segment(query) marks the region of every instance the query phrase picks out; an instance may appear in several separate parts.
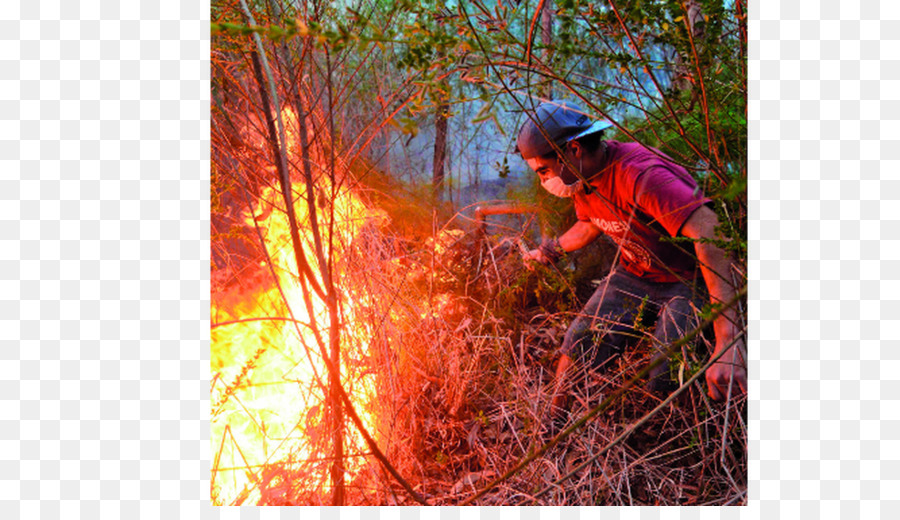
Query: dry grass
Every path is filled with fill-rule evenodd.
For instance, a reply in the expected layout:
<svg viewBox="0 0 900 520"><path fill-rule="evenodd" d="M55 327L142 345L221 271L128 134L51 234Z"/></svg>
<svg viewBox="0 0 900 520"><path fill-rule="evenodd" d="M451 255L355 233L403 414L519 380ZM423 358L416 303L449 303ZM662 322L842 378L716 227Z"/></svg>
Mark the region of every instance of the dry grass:
<svg viewBox="0 0 900 520"><path fill-rule="evenodd" d="M583 280L553 271L531 273L523 269L515 237L477 239L475 233L435 233L431 240L410 240L391 234L390 228L372 225L360 231L344 261L353 281L345 297L354 303L354 316L365 336L347 334L344 344L355 343L344 363L365 367L365 375L375 377L378 398L367 405L378 420L373 434L382 451L408 481L434 505L454 505L464 501L618 389L648 363L647 349L631 349L606 373L583 370L573 389L575 397L565 424L554 424L545 418L556 351L570 319L569 311L577 310L577 296L593 276ZM622 441L597 456L611 442L661 402L637 384L607 410L474 502L478 505L715 505L747 503L747 432L743 402L732 407L726 421L725 405L709 402L702 384L696 383ZM256 503L277 505L330 503L324 482L328 463L328 434L317 435L316 458L297 461L288 456L255 471ZM348 456L365 458L367 463L348 477L348 505L410 505L415 503L361 445L349 447ZM684 350L674 364L686 380L701 363L707 345ZM350 394L360 373L348 374L344 384Z"/></svg>
<svg viewBox="0 0 900 520"><path fill-rule="evenodd" d="M383 287L399 289L389 307L405 312L405 318L392 320L393 333L382 338L395 363L382 363L390 412L383 419L383 437L393 460L434 504L455 505L503 473L558 432L545 417L556 352L570 318L567 314L547 312L556 303L573 308L576 281L553 272L529 273L523 270L515 239L489 238L480 244L473 233L454 235L437 254L404 243L408 270L405 277L381 272ZM612 407L476 502L482 505L662 505L741 504L746 502L747 445L744 406L733 408L726 425L725 406L708 401L702 384L696 383L623 441L567 478L563 478L661 402L638 384ZM604 373L582 371L567 424L586 413L648 363L647 349L633 349L620 358L615 368ZM682 378L687 379L703 360L692 350L685 349L674 365L683 369ZM409 499L398 495L383 503L409 503Z"/></svg>

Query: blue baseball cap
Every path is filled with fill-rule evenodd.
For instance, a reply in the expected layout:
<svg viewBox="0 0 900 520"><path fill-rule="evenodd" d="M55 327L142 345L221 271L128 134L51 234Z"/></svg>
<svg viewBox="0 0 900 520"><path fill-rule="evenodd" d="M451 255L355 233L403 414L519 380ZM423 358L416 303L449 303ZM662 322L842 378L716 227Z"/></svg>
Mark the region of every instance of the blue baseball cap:
<svg viewBox="0 0 900 520"><path fill-rule="evenodd" d="M566 101L552 101L540 104L535 110L533 118L529 118L522 127L518 135L516 149L524 159L528 159L546 155L556 150L551 142L555 143L558 148L562 148L568 142L606 129L614 125L608 121L604 120L592 121L577 105Z"/></svg>

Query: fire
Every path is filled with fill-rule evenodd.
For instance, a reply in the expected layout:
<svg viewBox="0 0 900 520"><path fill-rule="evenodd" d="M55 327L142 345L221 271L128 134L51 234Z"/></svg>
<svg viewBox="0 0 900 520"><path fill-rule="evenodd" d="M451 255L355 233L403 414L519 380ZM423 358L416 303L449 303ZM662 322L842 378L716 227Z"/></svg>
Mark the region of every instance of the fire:
<svg viewBox="0 0 900 520"><path fill-rule="evenodd" d="M212 301L212 347L211 430L212 458L211 495L217 504L265 503L269 495L300 487L321 497L329 491L329 434L325 404L329 380L312 327L318 328L327 350L329 318L326 305L310 290L312 313L308 312L303 289L298 281L297 270L283 198L276 189L263 189L253 215L247 215L246 225L259 230L269 256L269 265L260 266L274 274L273 282L262 282L239 296ZM365 373L367 326L354 320L354 308L341 285L349 279L340 260L362 226L376 216L347 187L330 185L325 178L317 179L317 210L326 256L333 258L333 271L341 304L341 381L362 421L371 432L375 421L369 410L376 396L373 377ZM304 252L314 272L319 273L309 215L303 183L294 184L294 204ZM357 456L367 451L361 436L349 423L345 430L345 468L349 480L362 469L363 457ZM289 144L296 137L289 134Z"/></svg>

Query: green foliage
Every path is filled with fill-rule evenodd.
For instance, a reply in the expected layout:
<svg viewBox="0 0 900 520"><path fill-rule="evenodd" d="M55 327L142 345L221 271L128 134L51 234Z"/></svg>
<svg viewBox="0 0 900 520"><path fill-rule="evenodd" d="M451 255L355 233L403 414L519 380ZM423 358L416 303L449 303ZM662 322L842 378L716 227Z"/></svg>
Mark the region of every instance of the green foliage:
<svg viewBox="0 0 900 520"><path fill-rule="evenodd" d="M498 178L504 179L508 177L510 172L508 158L504 157L500 163L500 161L496 162L494 166L498 173Z"/></svg>
<svg viewBox="0 0 900 520"><path fill-rule="evenodd" d="M545 313L565 312L575 310L579 304L574 289L574 271L564 268L567 261L565 257L556 265L549 266L535 265L533 271L521 267L522 259L517 255L511 255L505 258L506 266L512 275L496 294L485 299L492 311L498 316L514 321L520 318L518 311L533 308Z"/></svg>

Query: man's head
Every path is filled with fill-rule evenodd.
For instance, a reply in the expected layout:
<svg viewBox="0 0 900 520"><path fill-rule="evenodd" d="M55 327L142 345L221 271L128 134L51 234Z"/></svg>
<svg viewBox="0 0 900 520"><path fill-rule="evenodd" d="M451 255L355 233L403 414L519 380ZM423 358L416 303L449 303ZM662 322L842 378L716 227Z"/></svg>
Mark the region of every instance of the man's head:
<svg viewBox="0 0 900 520"><path fill-rule="evenodd" d="M593 121L576 105L569 102L554 101L538 105L533 115L522 127L517 138L517 150L541 179L542 183L557 175L567 186L578 182L578 176L563 164L567 163L577 165L584 159L586 154L593 154L598 148L602 131L613 125L606 120ZM565 160L561 160L558 150L563 152Z"/></svg>
<svg viewBox="0 0 900 520"><path fill-rule="evenodd" d="M575 104L565 101L551 101L539 105L521 128L517 140L517 150L525 160L535 157L545 156L556 153L557 148L564 149L567 143L604 130L612 126L610 122L603 120L593 121Z"/></svg>

